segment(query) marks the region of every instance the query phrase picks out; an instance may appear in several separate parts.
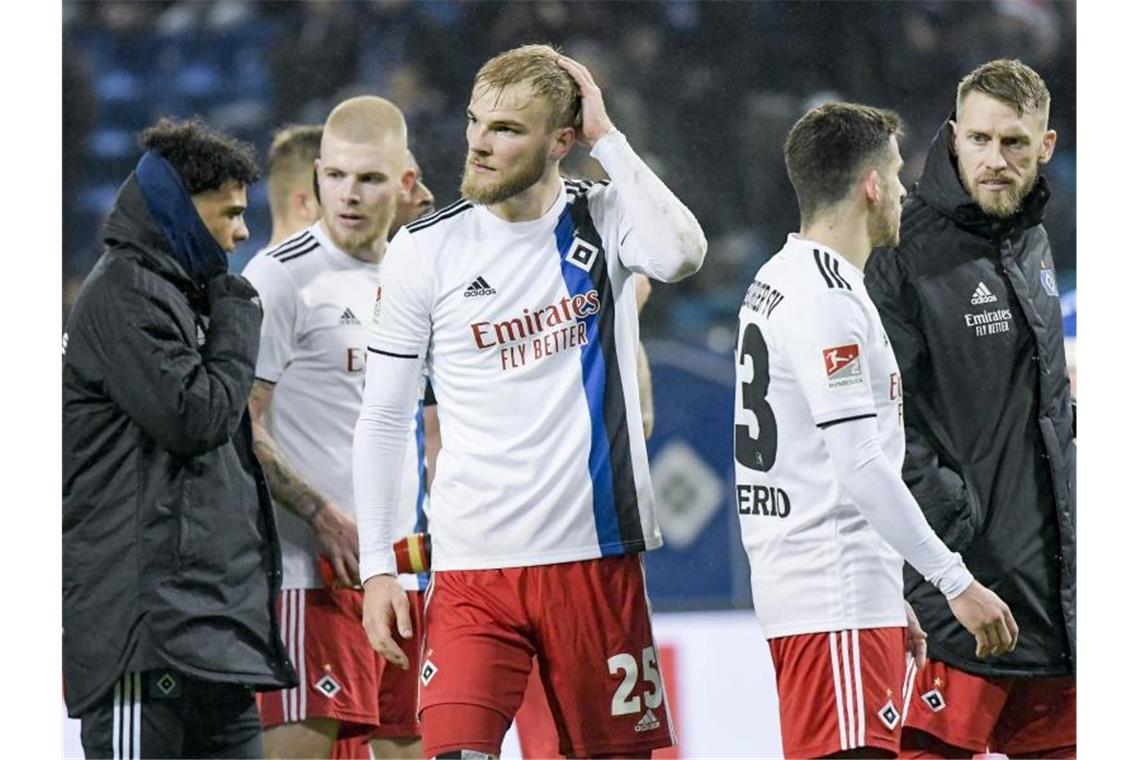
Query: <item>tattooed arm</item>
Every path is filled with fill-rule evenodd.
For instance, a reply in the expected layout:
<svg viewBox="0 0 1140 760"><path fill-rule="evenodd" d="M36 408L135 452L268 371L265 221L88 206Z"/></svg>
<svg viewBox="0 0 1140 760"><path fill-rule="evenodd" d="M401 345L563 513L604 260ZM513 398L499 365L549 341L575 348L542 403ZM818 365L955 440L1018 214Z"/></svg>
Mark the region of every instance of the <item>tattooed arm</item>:
<svg viewBox="0 0 1140 760"><path fill-rule="evenodd" d="M358 584L358 548L356 522L353 518L315 490L288 460L274 439L268 424L269 413L274 385L255 379L250 399L250 407L253 429L255 453L262 466L274 503L306 522L316 533L321 552L328 558L340 582L349 586Z"/></svg>

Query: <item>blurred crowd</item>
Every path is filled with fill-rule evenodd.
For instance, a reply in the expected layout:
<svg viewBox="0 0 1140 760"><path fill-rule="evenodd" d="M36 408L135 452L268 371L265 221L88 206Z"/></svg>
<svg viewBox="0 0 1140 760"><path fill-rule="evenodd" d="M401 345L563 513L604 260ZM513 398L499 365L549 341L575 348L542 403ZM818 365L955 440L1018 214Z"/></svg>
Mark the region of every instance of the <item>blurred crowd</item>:
<svg viewBox="0 0 1140 760"><path fill-rule="evenodd" d="M979 63L998 57L1018 57L1041 73L1053 93L1051 124L1059 133L1058 152L1046 171L1054 193L1046 220L1063 289L1076 286L1076 3L1039 0L913 0L909 2L657 2L404 0L271 2L236 0L146 2L64 0L63 42L64 311L100 252L99 227L119 185L139 157L134 134L160 116L203 116L209 123L253 142L263 154L273 129L287 123L321 123L333 104L352 94L379 93L398 104L407 116L413 148L440 206L456 198L464 151L465 109L475 71L492 54L525 42L551 42L588 66L601 86L614 122L700 219L711 245L703 271L681 284L656 289L642 317L646 337L671 337L731 352L737 309L754 270L799 226L795 198L783 168L782 146L785 133L804 110L824 100L854 100L897 110L906 123L904 180L908 187L920 176L928 143L953 109L956 81ZM269 239L270 225L263 184L251 194L250 239L237 254L236 269ZM601 169L581 150L565 168L578 175L598 176Z"/></svg>

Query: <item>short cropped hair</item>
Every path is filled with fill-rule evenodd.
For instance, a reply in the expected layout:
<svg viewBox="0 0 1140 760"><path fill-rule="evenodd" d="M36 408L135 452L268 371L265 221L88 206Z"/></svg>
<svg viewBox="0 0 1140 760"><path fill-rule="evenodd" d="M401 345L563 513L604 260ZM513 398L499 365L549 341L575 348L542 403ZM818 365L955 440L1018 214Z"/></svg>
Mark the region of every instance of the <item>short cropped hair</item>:
<svg viewBox="0 0 1140 760"><path fill-rule="evenodd" d="M267 183L271 212L275 218L285 211L289 195L293 189L303 187L307 189L310 185L314 170L314 162L319 156L323 129L322 125L287 125L274 133L267 157Z"/></svg>
<svg viewBox="0 0 1140 760"><path fill-rule="evenodd" d="M138 139L140 147L158 154L170 163L182 180L188 193L192 195L219 189L231 180L247 186L257 181L260 175L253 147L236 138L211 128L198 118L180 122L163 117L157 123L141 132Z"/></svg>
<svg viewBox="0 0 1140 760"><path fill-rule="evenodd" d="M509 86L523 82L530 82L535 97L545 100L551 107L551 115L547 125L549 129L579 126L581 117L581 91L572 76L558 64L559 50L549 45L532 44L515 48L499 54L485 63L478 72L475 79L476 88L485 87L500 91Z"/></svg>
<svg viewBox="0 0 1140 760"><path fill-rule="evenodd" d="M1016 59L997 59L977 67L963 78L958 85L956 103L959 107L969 93L978 92L994 98L1014 108L1019 117L1027 113L1043 112L1047 119L1051 96L1045 82L1033 69Z"/></svg>
<svg viewBox="0 0 1140 760"><path fill-rule="evenodd" d="M886 159L890 136L901 134L901 119L892 111L854 103L828 103L812 109L799 119L789 133L784 146L785 165L799 204L802 224L811 221L821 212L846 198L866 167Z"/></svg>

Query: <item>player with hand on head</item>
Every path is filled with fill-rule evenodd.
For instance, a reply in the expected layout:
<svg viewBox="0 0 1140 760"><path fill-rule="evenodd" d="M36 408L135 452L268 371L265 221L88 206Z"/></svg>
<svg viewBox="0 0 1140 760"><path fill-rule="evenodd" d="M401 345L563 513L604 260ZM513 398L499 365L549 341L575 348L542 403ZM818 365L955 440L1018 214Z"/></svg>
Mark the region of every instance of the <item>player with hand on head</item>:
<svg viewBox="0 0 1140 760"><path fill-rule="evenodd" d="M251 259L244 272L261 294L265 312L256 378L250 399L256 449L278 510L283 546L284 582L279 603L286 645L301 677L301 686L260 700L265 746L268 757L330 757L336 738L371 734L386 724L381 699L385 662L371 651L361 626L362 593L358 588L358 549L351 474L352 435L363 392L368 320L375 303L380 263L400 198L412 196L416 179L408 160L406 124L400 111L386 99L368 96L347 99L332 110L322 130L315 167L319 220ZM422 502L422 457L412 424L404 429L403 443L411 451L404 470L393 475L403 515L414 515ZM396 737L415 743L414 722L397 728ZM298 199L296 188L305 176L299 169L283 197ZM418 581L413 576L402 579L413 589Z"/></svg>
<svg viewBox="0 0 1140 760"><path fill-rule="evenodd" d="M1042 222L1050 190L1040 170L1052 157L1058 134L1049 127L1050 93L1040 75L1020 61L997 59L977 67L958 84L955 112L931 144L922 177L903 211L900 243L874 253L867 266L867 288L880 313L900 364L907 407L905 481L938 535L963 557L978 577L1007 600L1022 629L1022 643L1015 651L979 661L937 591L909 568L905 574L907 596L929 630L932 666L915 675L903 741L903 756L968 756L987 750L1012 756L1069 757L1076 756L1076 496L1075 409L1067 376L1059 293L1050 243Z"/></svg>
<svg viewBox="0 0 1140 760"><path fill-rule="evenodd" d="M382 265L382 295L370 338L365 401L356 430L353 468L359 517L366 626L372 645L392 662L408 665L396 639L412 635L407 596L395 579L391 527L398 496L391 477L401 469L402 443L421 373L426 366L437 400L443 442L432 487L433 572L419 694L425 757L490 757L498 754L536 656L565 754L645 756L673 740L651 627L640 553L660 546L639 409L636 376L637 321L633 272L672 283L698 270L705 254L704 234L690 212L639 158L607 117L600 89L581 65L545 45L516 48L493 58L477 74L468 111L468 152L459 201L405 228L393 241ZM592 149L613 182L564 181L558 166L577 141ZM593 615L565 615L573 608L595 610Z"/></svg>
<svg viewBox="0 0 1140 760"><path fill-rule="evenodd" d="M899 120L895 113L857 104L831 103L810 110L791 130L785 144L785 163L800 206L801 229L758 271L741 307L737 354L735 450L738 509L743 541L750 559L754 605L775 664L784 754L793 757L864 757L898 752L906 696L903 691L907 652L922 663L926 638L901 593L904 558L945 595L954 614L975 638L978 658L1003 653L1014 648L1019 630L1005 603L974 580L961 559L938 539L902 480L903 438L902 388L890 343L863 284L863 267L874 246L896 244L904 189L900 181Z"/></svg>

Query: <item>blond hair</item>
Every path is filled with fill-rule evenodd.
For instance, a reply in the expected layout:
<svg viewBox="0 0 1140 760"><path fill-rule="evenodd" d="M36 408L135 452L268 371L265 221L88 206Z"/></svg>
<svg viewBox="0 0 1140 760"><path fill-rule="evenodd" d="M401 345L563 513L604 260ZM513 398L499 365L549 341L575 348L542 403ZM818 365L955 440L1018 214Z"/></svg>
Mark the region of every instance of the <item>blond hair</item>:
<svg viewBox="0 0 1140 760"><path fill-rule="evenodd" d="M281 218L286 212L290 195L294 190L312 188L314 161L319 155L323 128L319 125L288 125L275 132L267 156L267 185L271 213L274 218Z"/></svg>
<svg viewBox="0 0 1140 760"><path fill-rule="evenodd" d="M389 100L376 96L360 96L344 100L332 110L326 120L324 127L324 137L332 135L349 142L360 143L382 144L394 139L402 146L406 146L407 138L407 129L404 117L399 108Z"/></svg>
<svg viewBox="0 0 1140 760"><path fill-rule="evenodd" d="M974 69L961 80L957 89L957 105L959 109L965 97L972 92L978 92L994 98L1016 109L1019 116L1029 113L1043 113L1047 122L1050 102L1050 93L1042 78L1033 69L1016 59L997 59L986 63Z"/></svg>
<svg viewBox="0 0 1140 760"><path fill-rule="evenodd" d="M496 55L481 67L475 78L475 89L485 88L501 92L506 87L520 83L530 83L533 96L546 101L552 107L547 128L575 127L580 123L581 91L571 75L558 64L559 51L550 45L542 44L532 44L515 48Z"/></svg>

